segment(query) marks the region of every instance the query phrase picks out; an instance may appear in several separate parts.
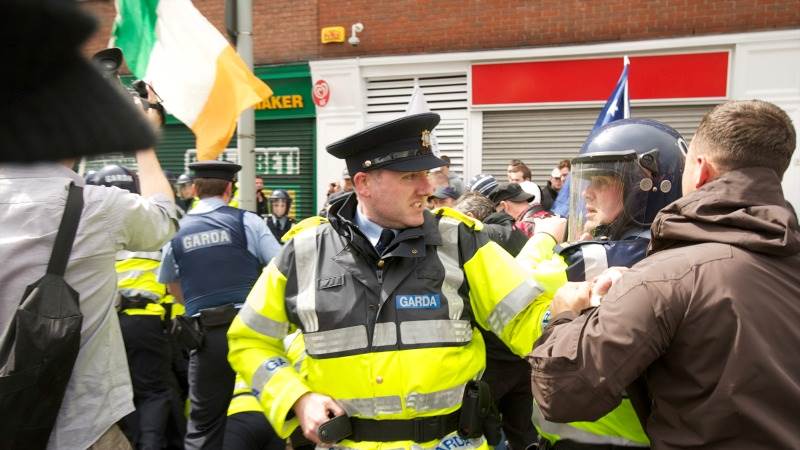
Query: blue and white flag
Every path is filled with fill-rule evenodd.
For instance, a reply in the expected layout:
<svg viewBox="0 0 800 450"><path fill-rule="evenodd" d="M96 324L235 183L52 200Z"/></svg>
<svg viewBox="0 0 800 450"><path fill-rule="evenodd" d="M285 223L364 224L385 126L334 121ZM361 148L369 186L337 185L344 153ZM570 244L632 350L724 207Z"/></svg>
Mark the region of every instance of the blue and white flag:
<svg viewBox="0 0 800 450"><path fill-rule="evenodd" d="M600 113L593 127L592 132L601 127L613 121L630 117L630 109L628 83L628 76L630 63L629 59L626 55L624 58L624 68L613 91ZM566 218L569 211L569 194L570 176L565 179L551 210L552 212Z"/></svg>

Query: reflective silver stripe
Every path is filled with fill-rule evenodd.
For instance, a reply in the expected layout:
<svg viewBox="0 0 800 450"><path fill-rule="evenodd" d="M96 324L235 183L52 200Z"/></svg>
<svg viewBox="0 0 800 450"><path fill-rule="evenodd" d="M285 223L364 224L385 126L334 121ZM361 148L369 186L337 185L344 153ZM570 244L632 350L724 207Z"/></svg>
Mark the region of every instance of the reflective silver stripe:
<svg viewBox="0 0 800 450"><path fill-rule="evenodd" d="M263 391L265 384L280 370L290 365L287 359L282 357L273 357L263 362L254 373L251 385L254 395L259 396L261 391Z"/></svg>
<svg viewBox="0 0 800 450"><path fill-rule="evenodd" d="M525 280L504 297L495 307L490 314L488 318L488 323L490 328L495 334L499 336L508 323L515 317L529 304L545 291L533 280Z"/></svg>
<svg viewBox="0 0 800 450"><path fill-rule="evenodd" d="M373 336L372 346L379 346L396 345L397 341L397 335L396 324L392 321L387 323L376 323Z"/></svg>
<svg viewBox="0 0 800 450"><path fill-rule="evenodd" d="M454 407L460 404L464 393L465 383L455 387L430 393L411 393L406 398L406 407L413 409L418 412L424 412L445 409Z"/></svg>
<svg viewBox="0 0 800 450"><path fill-rule="evenodd" d="M246 302L238 314L241 320L251 329L263 335L277 339L282 339L288 334L288 323L283 323L273 320L258 313L249 305Z"/></svg>
<svg viewBox="0 0 800 450"><path fill-rule="evenodd" d="M386 396L384 397L349 399L339 399L338 402L349 416L356 416L368 418L372 418L382 414L398 414L402 412L401 400L399 396Z"/></svg>
<svg viewBox="0 0 800 450"><path fill-rule="evenodd" d="M599 444L635 447L648 447L648 445L616 436L607 436L599 435L582 430L565 423L557 423L546 421L535 401L534 401L532 417L531 418L533 423L538 430L547 434L558 436L561 440L568 439L577 442L587 444Z"/></svg>
<svg viewBox="0 0 800 450"><path fill-rule="evenodd" d="M588 244L580 246L584 264L584 268L585 280L590 280L598 275L608 268L607 253L606 255L605 247L601 244Z"/></svg>
<svg viewBox="0 0 800 450"><path fill-rule="evenodd" d="M463 343L471 341L472 335L472 328L470 322L465 320L423 320L419 321L409 321L400 323L400 328L401 342L404 344L428 344L439 343L443 344L454 343Z"/></svg>
<svg viewBox="0 0 800 450"><path fill-rule="evenodd" d="M446 217L441 217L439 224L439 230L443 243L439 248L438 254L440 261L443 265L445 272L445 278L442 287L442 291L448 302L448 312L450 320L455 320L460 319L464 308L464 302L458 291L464 280L464 274L459 264L458 237L458 228L459 222L453 219Z"/></svg>
<svg viewBox="0 0 800 450"><path fill-rule="evenodd" d="M116 261L121 261L134 258L147 259L158 261L161 261L161 251L149 252L133 252L126 250L121 250L116 253L115 257Z"/></svg>
<svg viewBox="0 0 800 450"><path fill-rule="evenodd" d="M136 279L146 274L151 274L156 275L156 268L148 270L131 270L123 272L117 272L117 281L130 280Z"/></svg>
<svg viewBox="0 0 800 450"><path fill-rule="evenodd" d="M320 332L308 333L304 333L305 344L308 354L313 355L321 355L346 351L366 348L368 343L366 328L363 324L355 326Z"/></svg>
<svg viewBox="0 0 800 450"><path fill-rule="evenodd" d="M119 292L120 295L131 298L136 297L141 297L150 300L157 301L162 297L157 294L146 290L138 289L120 289Z"/></svg>
<svg viewBox="0 0 800 450"><path fill-rule="evenodd" d="M295 271L297 278L297 286L298 290L297 299L297 313L306 333L318 331L319 327L318 319L315 308L317 260L316 241L316 228L303 233L301 233L293 238L295 253Z"/></svg>

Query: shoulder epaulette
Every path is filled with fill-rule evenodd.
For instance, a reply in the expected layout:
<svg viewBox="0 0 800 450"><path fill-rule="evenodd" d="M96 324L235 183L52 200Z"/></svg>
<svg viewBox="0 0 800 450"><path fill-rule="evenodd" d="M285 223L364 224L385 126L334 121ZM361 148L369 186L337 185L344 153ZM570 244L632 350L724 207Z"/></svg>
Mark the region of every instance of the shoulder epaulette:
<svg viewBox="0 0 800 450"><path fill-rule="evenodd" d="M483 224L481 221L471 217L459 211L449 207L441 207L431 211L436 215L442 217L442 216L451 218L459 221L463 223L474 230L479 231L483 229Z"/></svg>
<svg viewBox="0 0 800 450"><path fill-rule="evenodd" d="M302 220L291 227L281 239L282 242L287 242L304 231L315 228L327 223L329 222L325 217L319 216L312 216Z"/></svg>

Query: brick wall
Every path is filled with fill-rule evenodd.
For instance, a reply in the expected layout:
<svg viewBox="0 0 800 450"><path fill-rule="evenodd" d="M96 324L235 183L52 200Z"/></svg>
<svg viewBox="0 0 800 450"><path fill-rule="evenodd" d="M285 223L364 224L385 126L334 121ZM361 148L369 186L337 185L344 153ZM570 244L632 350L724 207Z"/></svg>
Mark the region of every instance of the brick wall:
<svg viewBox="0 0 800 450"><path fill-rule="evenodd" d="M632 40L779 29L800 26L800 10L797 0L527 0L254 0L254 61L258 65L343 57L462 51ZM87 54L106 46L113 18L113 3L106 0L92 0L82 3L101 19L100 31L87 46ZM349 36L350 26L358 21L365 25L358 48L346 44L319 44L320 27L344 25ZM194 4L218 28L224 31L224 0L195 0Z"/></svg>

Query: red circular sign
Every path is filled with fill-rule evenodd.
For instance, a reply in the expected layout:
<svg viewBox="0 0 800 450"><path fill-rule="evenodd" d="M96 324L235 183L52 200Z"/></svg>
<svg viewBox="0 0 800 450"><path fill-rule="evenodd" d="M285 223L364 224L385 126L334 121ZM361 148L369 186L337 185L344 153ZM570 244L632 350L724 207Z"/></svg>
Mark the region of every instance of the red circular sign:
<svg viewBox="0 0 800 450"><path fill-rule="evenodd" d="M328 84L325 80L319 79L321 80L316 81L312 90L312 97L313 101L317 106L322 107L326 106L329 100L330 96L330 89Z"/></svg>

